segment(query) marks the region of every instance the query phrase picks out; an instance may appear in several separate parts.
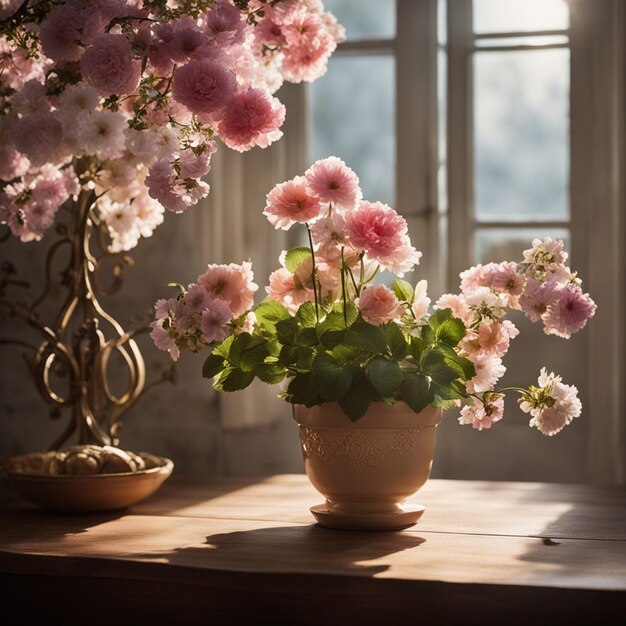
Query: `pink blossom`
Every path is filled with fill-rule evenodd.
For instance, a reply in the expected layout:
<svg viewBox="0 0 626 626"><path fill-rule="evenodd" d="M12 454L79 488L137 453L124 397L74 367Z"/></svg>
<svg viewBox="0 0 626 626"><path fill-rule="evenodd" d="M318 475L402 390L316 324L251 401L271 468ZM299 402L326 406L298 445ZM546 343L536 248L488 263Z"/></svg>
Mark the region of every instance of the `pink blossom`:
<svg viewBox="0 0 626 626"><path fill-rule="evenodd" d="M519 299L519 304L526 315L531 321L536 322L545 314L548 309L557 299L560 286L556 281L551 280L541 283L532 278L529 278L522 294Z"/></svg>
<svg viewBox="0 0 626 626"><path fill-rule="evenodd" d="M107 34L100 35L85 51L80 60L81 71L85 82L95 88L100 95L107 96L114 94L122 95L134 93L139 85L141 70L140 61L135 60L131 43L124 35Z"/></svg>
<svg viewBox="0 0 626 626"><path fill-rule="evenodd" d="M451 309L454 316L466 322L469 314L469 308L463 295L451 294L443 294L436 302L434 306L435 309Z"/></svg>
<svg viewBox="0 0 626 626"><path fill-rule="evenodd" d="M523 399L520 403L520 408L532 416L529 425L536 428L545 435L552 436L559 432L581 414L582 405L577 395L578 391L576 387L562 383L561 377L555 375L552 371L549 375L543 367L538 380L539 387L529 391L529 398Z"/></svg>
<svg viewBox="0 0 626 626"><path fill-rule="evenodd" d="M519 298L524 289L526 280L524 276L517 271L517 264L513 262L504 262L497 265L491 276L491 288L504 294L507 306L514 308L519 308Z"/></svg>
<svg viewBox="0 0 626 626"><path fill-rule="evenodd" d="M209 265L207 271L196 280L214 300L219 299L225 302L232 312L232 317L239 317L252 307L254 295L258 287L253 281L253 275L250 262L245 262L241 265L232 264L226 265Z"/></svg>
<svg viewBox="0 0 626 626"><path fill-rule="evenodd" d="M306 171L305 176L311 190L319 197L321 201L331 203L336 207L351 210L361 198L358 176L342 160L336 157L329 157L315 163Z"/></svg>
<svg viewBox="0 0 626 626"><path fill-rule="evenodd" d="M218 127L218 134L227 146L240 152L246 151L256 145L264 148L281 137L282 133L279 129L285 119L285 107L265 90L249 88L238 92L230 102L223 118Z"/></svg>
<svg viewBox="0 0 626 626"><path fill-rule="evenodd" d="M254 30L254 35L256 40L261 46L265 45L275 47L281 47L286 42L280 25L276 23L268 17L264 17L256 26Z"/></svg>
<svg viewBox="0 0 626 626"><path fill-rule="evenodd" d="M510 339L518 335L519 331L512 322L506 320L502 322L497 322L492 320L480 321L477 337L481 350L488 354L503 356L508 349L510 343Z"/></svg>
<svg viewBox="0 0 626 626"><path fill-rule="evenodd" d="M461 414L458 421L461 425L472 424L473 428L479 430L491 428L494 423L502 419L504 410L504 398L499 395L489 394L490 398L489 401L484 402L476 398L472 398L472 404L464 406L461 410Z"/></svg>
<svg viewBox="0 0 626 626"><path fill-rule="evenodd" d="M370 259L377 261L381 266L400 276L409 271L418 263L421 256L411 245L407 233L407 225L405 220L389 207L379 202L373 203L366 201L361 201L359 208L348 213L346 230L349 242L356 250L364 250Z"/></svg>
<svg viewBox="0 0 626 626"><path fill-rule="evenodd" d="M63 138L62 125L52 113L33 113L17 120L9 130L9 137L17 150L27 157L34 166L41 166L48 162L56 162L61 156L59 151Z"/></svg>
<svg viewBox="0 0 626 626"><path fill-rule="evenodd" d="M212 9L206 13L205 24L206 31L215 42L222 45L242 43L245 35L245 24L242 20L241 12L234 6L225 0L218 0L214 4Z"/></svg>
<svg viewBox="0 0 626 626"><path fill-rule="evenodd" d="M377 325L399 318L403 312L403 307L391 289L384 285L374 285L364 289L358 299L357 303L364 320L370 323Z"/></svg>
<svg viewBox="0 0 626 626"><path fill-rule="evenodd" d="M469 354L468 357L473 363L477 374L465 384L467 389L470 393L479 393L492 390L499 379L504 375L506 368L503 364L500 357L482 352L475 354Z"/></svg>
<svg viewBox="0 0 626 626"><path fill-rule="evenodd" d="M203 286L199 284L193 284L188 287L187 292L183 298L181 309L182 314L188 316L200 313L211 304L212 299Z"/></svg>
<svg viewBox="0 0 626 626"><path fill-rule="evenodd" d="M542 316L545 326L545 334L553 334L567 339L586 325L587 320L593 316L597 306L588 294L583 293L579 285L569 284L559 290L556 300Z"/></svg>
<svg viewBox="0 0 626 626"><path fill-rule="evenodd" d="M179 158L180 173L179 174L181 178L199 178L207 174L210 169L210 151L206 151L198 155L195 154L191 149L181 151Z"/></svg>
<svg viewBox="0 0 626 626"><path fill-rule="evenodd" d="M126 138L124 133L127 128L126 118L120 113L103 109L91 111L81 111L75 118L71 136L79 148L80 152L86 154L94 154L104 160L120 157L123 153L125 146Z"/></svg>
<svg viewBox="0 0 626 626"><path fill-rule="evenodd" d="M69 3L56 6L47 14L41 24L40 38L44 54L55 61L79 61L83 50L80 45L82 20L76 10Z"/></svg>
<svg viewBox="0 0 626 626"><path fill-rule="evenodd" d="M310 190L303 176L297 176L292 180L276 185L267 196L264 214L276 229L288 230L294 223L306 223L319 217L321 209L320 201Z"/></svg>
<svg viewBox="0 0 626 626"><path fill-rule="evenodd" d="M156 163L150 168L149 173L145 180L150 196L159 202L167 209L176 213L184 212L189 207L189 200L186 201L181 191L176 184L176 175L171 163L166 159L162 159Z"/></svg>
<svg viewBox="0 0 626 626"><path fill-rule="evenodd" d="M165 351L169 350L174 346L175 342L173 338L169 334L167 330L163 328L163 320L155 320L150 325L151 329L150 336L158 349Z"/></svg>
<svg viewBox="0 0 626 626"><path fill-rule="evenodd" d="M171 298L167 299L158 299L154 306L155 310L155 316L157 320L165 319L169 317L170 313L178 309L180 305L176 298Z"/></svg>
<svg viewBox="0 0 626 626"><path fill-rule="evenodd" d="M10 17L15 13L22 3L22 0L3 0L0 3L0 20L5 20L6 18Z"/></svg>
<svg viewBox="0 0 626 626"><path fill-rule="evenodd" d="M282 267L270 274L269 281L269 285L265 289L269 299L277 301L284 305L287 309L294 313L304 301L314 301L314 294L311 287L312 283L310 279L304 282L297 278L290 272L286 268Z"/></svg>
<svg viewBox="0 0 626 626"><path fill-rule="evenodd" d="M472 292L481 287L490 287L492 279L492 274L495 264L489 264L485 266L479 264L460 273L461 283L461 291L465 294Z"/></svg>
<svg viewBox="0 0 626 626"><path fill-rule="evenodd" d="M12 106L12 110L23 115L38 112L47 112L51 110L50 102L47 96L47 91L45 86L42 82L32 79L25 82L21 90L14 94L11 99Z"/></svg>
<svg viewBox="0 0 626 626"><path fill-rule="evenodd" d="M348 266L352 267L359 262L359 253L348 243L345 230L346 225L345 216L341 213L334 211L329 216L318 219L311 227L311 235L316 248L316 258L330 266L338 268L341 266L341 260L342 248L344 261Z"/></svg>
<svg viewBox="0 0 626 626"><path fill-rule="evenodd" d="M284 56L281 69L285 78L291 82L312 81L324 74L326 70L326 61L336 47L336 42L326 30L319 14L301 11L294 16L293 21L282 25L282 30L286 43L282 50Z"/></svg>
<svg viewBox="0 0 626 626"><path fill-rule="evenodd" d="M172 83L172 91L174 99L188 108L193 114L212 114L224 108L232 99L236 89L236 80L234 74L217 63L207 59L192 60L175 71Z"/></svg>
<svg viewBox="0 0 626 626"><path fill-rule="evenodd" d="M191 16L186 16L172 24L163 24L156 28L155 31L167 29L172 29L171 36L167 44L167 55L174 61L179 63L195 57L198 52L207 42L206 36L200 30Z"/></svg>
<svg viewBox="0 0 626 626"><path fill-rule="evenodd" d="M227 303L220 299L213 299L208 307L204 310L201 317L200 326L204 338L207 343L211 343L215 341L220 341L226 338L230 331L227 324L232 317L232 313Z"/></svg>
<svg viewBox="0 0 626 626"><path fill-rule="evenodd" d="M0 145L0 180L9 181L24 175L29 169L30 163L26 157L21 154L10 144L3 142Z"/></svg>

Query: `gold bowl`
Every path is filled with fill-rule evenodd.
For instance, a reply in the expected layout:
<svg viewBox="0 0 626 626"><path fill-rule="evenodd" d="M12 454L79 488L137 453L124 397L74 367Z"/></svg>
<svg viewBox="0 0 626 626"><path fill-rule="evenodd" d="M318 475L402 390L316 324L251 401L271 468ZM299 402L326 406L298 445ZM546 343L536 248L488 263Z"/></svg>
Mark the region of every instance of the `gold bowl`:
<svg viewBox="0 0 626 626"><path fill-rule="evenodd" d="M4 463L4 471L18 494L27 500L49 511L69 513L86 513L119 510L140 502L153 494L173 472L173 462L169 459L143 453L139 454L146 460L145 469L129 472L86 474L52 474L44 472L50 453L35 453L9 458Z"/></svg>

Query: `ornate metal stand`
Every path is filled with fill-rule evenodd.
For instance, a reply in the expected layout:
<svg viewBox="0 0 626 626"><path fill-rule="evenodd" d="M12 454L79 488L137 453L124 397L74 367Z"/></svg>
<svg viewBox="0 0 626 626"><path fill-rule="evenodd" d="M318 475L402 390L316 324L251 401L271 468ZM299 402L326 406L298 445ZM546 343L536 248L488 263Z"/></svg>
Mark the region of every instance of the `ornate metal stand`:
<svg viewBox="0 0 626 626"><path fill-rule="evenodd" d="M105 224L101 222L94 210L95 195L94 191L82 191L76 202L66 207L69 211L69 223L59 222L55 229L60 238L51 246L46 258L45 285L42 294L32 304L19 304L6 292L12 287L29 285L17 278L15 267L6 261L0 266L0 303L9 309L10 315L24 319L42 337L39 345L9 338L0 339L0 344L13 343L29 348L32 352L25 357L38 391L49 406L51 418L59 418L64 409L71 409L71 419L62 433L50 447L56 451L76 433L79 444L119 445L118 431L121 417L137 400L146 389L144 360L134 337L148 329L145 323L127 332L100 304L99 297L115 294L121 287L124 268L132 263L132 258L122 253L112 253L107 249L108 236ZM61 274L61 285L68 293L52 325L40 320L39 308L57 287L53 277L53 263L64 249L69 252L69 262ZM126 368L127 382L122 393L117 394L112 391L110 380L111 359L117 353ZM111 271L110 285L104 285L100 277L106 265ZM172 378L174 370L169 370L155 384Z"/></svg>

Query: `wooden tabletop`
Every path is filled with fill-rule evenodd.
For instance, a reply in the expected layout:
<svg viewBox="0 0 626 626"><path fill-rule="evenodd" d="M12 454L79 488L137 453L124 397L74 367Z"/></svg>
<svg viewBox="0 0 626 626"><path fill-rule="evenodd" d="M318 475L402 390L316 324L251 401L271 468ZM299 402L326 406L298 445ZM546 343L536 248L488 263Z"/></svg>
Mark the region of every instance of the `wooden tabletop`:
<svg viewBox="0 0 626 626"><path fill-rule="evenodd" d="M325 529L315 524L307 508L322 501L303 475L282 475L262 479L205 481L172 478L153 498L125 512L101 515L71 516L44 513L4 492L0 517L0 586L5 610L12 602L33 619L57 611L64 623L147 623L162 624L218 621L222 624L320 624L378 624L384 622L421 624L464 623L578 623L584 617L603 624L626 620L626 493L623 489L572 485L431 480L411 501L426 505L426 512L414 528L397 532L356 532Z"/></svg>

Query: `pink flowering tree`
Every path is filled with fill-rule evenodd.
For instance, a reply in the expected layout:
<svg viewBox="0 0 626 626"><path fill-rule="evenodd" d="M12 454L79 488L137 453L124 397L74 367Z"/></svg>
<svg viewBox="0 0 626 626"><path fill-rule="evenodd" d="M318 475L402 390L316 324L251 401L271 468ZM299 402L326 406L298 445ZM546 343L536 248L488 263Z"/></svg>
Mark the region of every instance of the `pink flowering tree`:
<svg viewBox="0 0 626 626"><path fill-rule="evenodd" d="M113 250L128 251L162 222L165 209L179 214L210 192L204 180L219 140L241 153L257 146L264 148L280 138L286 109L273 94L284 81L311 81L325 73L328 58L343 36L343 29L320 3L301 0L99 0L38 1L34 2L3 2L0 16L0 218L21 241L39 240L52 225L59 209L82 192L92 194L96 214L107 228Z"/></svg>
<svg viewBox="0 0 626 626"><path fill-rule="evenodd" d="M55 225L56 239L47 258L45 294L27 306L11 298L10 288L23 285L10 261L0 265L0 304L40 332L40 344L1 339L32 348L28 366L54 417L64 408L72 408L73 420L53 447L58 447L78 430L80 443L116 444L120 417L144 391L144 363L134 337L145 328L126 331L100 306L99 295L114 293L121 285L120 275L129 258L123 255L163 222L165 210L180 214L210 192L205 177L219 141L242 153L256 146L264 148L280 138L286 109L274 94L284 81L311 81L325 73L328 59L343 35L343 29L319 1L299 0L47 0L0 2L0 223L23 242L39 241ZM207 332L250 304L242 294L242 306L216 298L209 304L200 287L188 294L185 315L208 308L202 323ZM61 279L69 293L52 324L41 321L37 307L53 291L50 270L58 250L69 251L69 261ZM117 396L107 382L110 358L116 352L127 371L128 387ZM61 373L67 382L63 391L53 385L51 372ZM98 276L104 266L113 267L113 283Z"/></svg>
<svg viewBox="0 0 626 626"><path fill-rule="evenodd" d="M178 358L181 350L212 350L204 365L204 376L214 379L214 388L229 391L243 389L256 378L270 384L282 383L282 398L291 403L312 406L336 400L350 419L358 420L373 401L404 401L417 413L431 404L445 409L461 406L460 422L484 430L502 418L505 391L518 392L521 409L531 415L530 424L546 435L554 435L581 413L576 387L564 384L559 376L542 369L536 386L499 389L497 385L505 370L502 359L519 331L505 315L512 310L522 310L530 320L542 323L546 333L566 338L582 329L595 311L595 303L581 289L581 282L566 265L567 257L562 241L535 239L521 261L478 265L461 274L461 293L441 295L432 308L425 280L413 286L401 277L415 268L421 255L410 242L405 219L383 203L363 200L357 175L335 156L317 162L302 175L276 186L268 195L264 214L278 230L298 225L305 228L310 246L293 248L280 254L280 267L270 275L266 299L254 307L255 285L250 265L213 265L188 288L179 286L179 296L157 302L151 337L159 348ZM383 268L398 276L389 287L373 281Z"/></svg>

